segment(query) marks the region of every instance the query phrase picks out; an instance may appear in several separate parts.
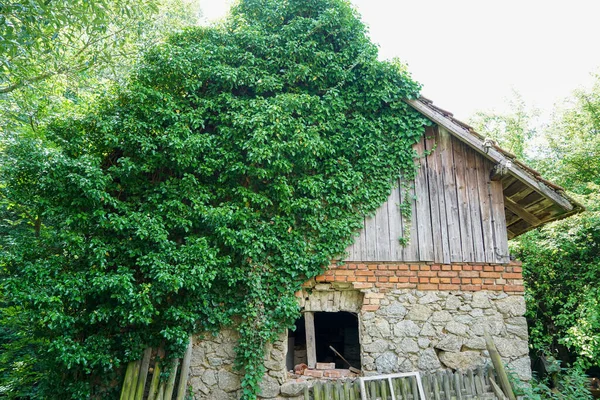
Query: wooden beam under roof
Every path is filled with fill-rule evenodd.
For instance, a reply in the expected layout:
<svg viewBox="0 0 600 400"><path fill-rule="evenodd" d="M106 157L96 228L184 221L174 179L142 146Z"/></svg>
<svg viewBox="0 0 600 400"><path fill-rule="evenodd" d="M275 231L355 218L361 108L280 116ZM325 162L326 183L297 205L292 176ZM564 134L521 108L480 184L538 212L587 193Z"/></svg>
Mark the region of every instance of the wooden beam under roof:
<svg viewBox="0 0 600 400"><path fill-rule="evenodd" d="M533 226L538 226L543 222L533 214L529 212L519 204L506 197L505 196L504 201L505 207Z"/></svg>
<svg viewBox="0 0 600 400"><path fill-rule="evenodd" d="M514 176L531 188L553 201L565 210L569 211L573 210L573 205L565 198L543 183L537 180L514 163L500 152L494 148L485 146L481 140L470 133L467 129L453 121L437 111L429 107L422 102L416 99L407 99L406 102L422 114L434 122L448 130L456 137L492 161L505 164L510 174Z"/></svg>

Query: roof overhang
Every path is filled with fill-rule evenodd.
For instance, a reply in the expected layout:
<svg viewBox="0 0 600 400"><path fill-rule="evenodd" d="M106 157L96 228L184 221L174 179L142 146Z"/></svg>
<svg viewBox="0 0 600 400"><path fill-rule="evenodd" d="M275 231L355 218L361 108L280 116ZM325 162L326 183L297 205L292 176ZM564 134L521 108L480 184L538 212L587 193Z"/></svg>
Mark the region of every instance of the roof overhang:
<svg viewBox="0 0 600 400"><path fill-rule="evenodd" d="M584 207L565 193L564 189L557 185L542 178L539 173L517 160L515 156L499 147L495 142L479 134L470 126L454 118L452 114L435 106L429 99L421 98L405 100L409 105L436 124L446 129L454 136L488 159L495 163L496 167L490 173L491 179L501 181L503 186L504 200L507 221L508 237L512 238L546 223L566 217L582 211Z"/></svg>

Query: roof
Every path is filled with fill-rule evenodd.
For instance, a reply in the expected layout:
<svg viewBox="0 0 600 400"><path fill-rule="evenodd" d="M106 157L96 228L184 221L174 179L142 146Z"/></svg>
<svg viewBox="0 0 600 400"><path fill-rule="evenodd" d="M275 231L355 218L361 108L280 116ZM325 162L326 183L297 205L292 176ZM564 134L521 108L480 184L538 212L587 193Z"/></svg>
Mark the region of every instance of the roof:
<svg viewBox="0 0 600 400"><path fill-rule="evenodd" d="M583 206L565 193L563 188L543 178L538 172L516 159L516 156L501 148L492 140L478 133L469 125L454 118L452 113L433 105L432 101L424 97L405 101L410 105L433 122L447 130L454 136L497 165L490 173L491 180L502 181L507 229L509 239L550 222L578 213L584 210Z"/></svg>

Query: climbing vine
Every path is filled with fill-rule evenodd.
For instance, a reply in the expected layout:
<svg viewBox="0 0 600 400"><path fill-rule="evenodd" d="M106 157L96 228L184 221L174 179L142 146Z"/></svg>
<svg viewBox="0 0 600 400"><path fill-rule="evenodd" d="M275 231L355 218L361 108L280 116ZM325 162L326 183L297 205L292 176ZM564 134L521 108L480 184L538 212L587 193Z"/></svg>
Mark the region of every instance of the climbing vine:
<svg viewBox="0 0 600 400"><path fill-rule="evenodd" d="M35 230L12 238L14 244L3 255L3 289L49 346L44 356L50 364L47 386L64 398L105 397L100 380L139 354L144 346L163 343L174 353L181 352L191 332L211 332L232 324L241 335L237 348L237 365L243 372L242 397L255 398L263 373L264 346L293 324L300 312L294 295L303 282L319 274L350 244L364 217L383 203L400 175L410 182L415 173L413 144L420 139L426 121L402 101L417 96L419 88L399 62L378 61L376 46L369 41L365 28L346 0L246 0L238 2L225 22L215 27L189 29L148 52L125 88L120 88L81 118L55 121L46 128L43 139L12 141L7 148L4 163L5 197L27 210Z"/></svg>

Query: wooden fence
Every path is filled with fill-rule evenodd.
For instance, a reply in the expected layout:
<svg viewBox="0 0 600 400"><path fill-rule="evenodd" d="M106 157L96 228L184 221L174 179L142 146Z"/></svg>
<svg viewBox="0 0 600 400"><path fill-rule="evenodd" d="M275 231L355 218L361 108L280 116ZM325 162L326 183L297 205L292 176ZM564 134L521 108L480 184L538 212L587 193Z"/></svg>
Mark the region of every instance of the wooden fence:
<svg viewBox="0 0 600 400"><path fill-rule="evenodd" d="M495 374L493 370L478 369L474 371L462 372L441 371L434 373L421 373L421 379L427 400L460 400L497 399L489 383L489 374ZM396 399L391 398L388 381L384 379L365 382L367 400L419 400L416 378L412 377L394 378L392 382ZM359 380L345 382L337 381L315 383L312 389L306 388L304 394L304 400L361 400Z"/></svg>

